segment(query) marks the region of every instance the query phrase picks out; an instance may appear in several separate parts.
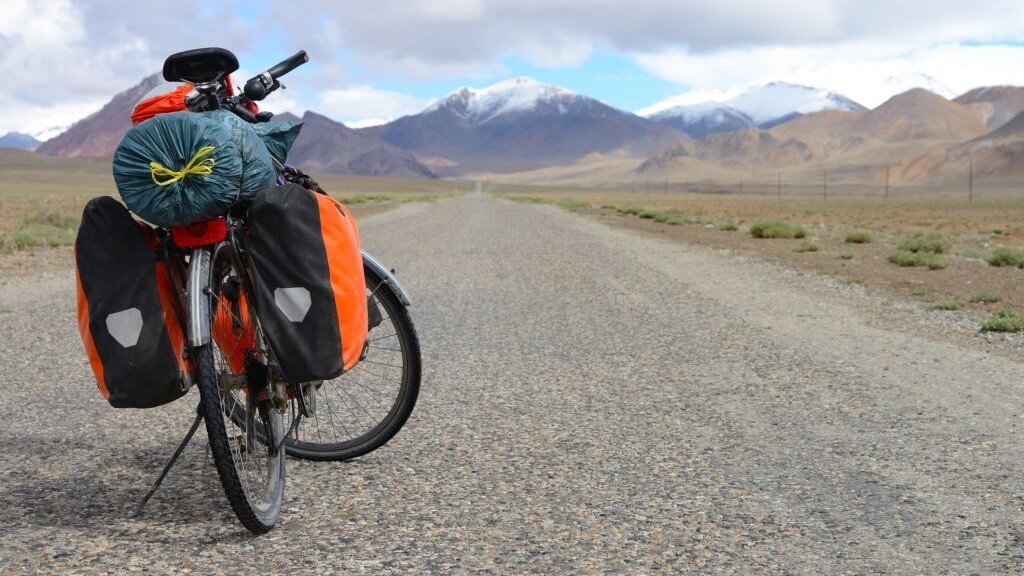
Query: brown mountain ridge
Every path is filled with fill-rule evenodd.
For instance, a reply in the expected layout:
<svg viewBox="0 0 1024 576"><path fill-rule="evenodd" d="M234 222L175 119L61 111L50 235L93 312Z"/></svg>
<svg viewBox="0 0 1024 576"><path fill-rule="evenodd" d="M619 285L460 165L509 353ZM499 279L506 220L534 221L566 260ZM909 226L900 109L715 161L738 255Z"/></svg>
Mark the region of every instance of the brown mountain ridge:
<svg viewBox="0 0 1024 576"><path fill-rule="evenodd" d="M420 163L411 154L371 136L351 129L324 116L308 111L301 120L292 114L280 115L276 118L305 123L289 156L289 162L307 171L380 176L413 177L436 177L432 170ZM110 157L131 125L130 114L139 100L163 81L159 75L155 74L144 79L138 84L118 94L98 111L71 126L68 130L40 145L36 152L49 156L68 157Z"/></svg>
<svg viewBox="0 0 1024 576"><path fill-rule="evenodd" d="M71 157L105 157L112 156L117 146L131 125L131 111L142 97L163 81L159 74L154 74L147 77L135 86L118 94L98 111L77 122L64 132L40 145L37 149L38 153L50 156Z"/></svg>

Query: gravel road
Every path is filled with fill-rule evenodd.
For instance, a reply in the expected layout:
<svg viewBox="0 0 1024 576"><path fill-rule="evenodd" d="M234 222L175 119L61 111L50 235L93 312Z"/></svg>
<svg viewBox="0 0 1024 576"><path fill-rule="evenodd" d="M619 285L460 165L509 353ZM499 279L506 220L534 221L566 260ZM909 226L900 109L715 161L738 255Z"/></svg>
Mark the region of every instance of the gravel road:
<svg viewBox="0 0 1024 576"><path fill-rule="evenodd" d="M0 390L8 404L0 419L0 573L285 573L499 573L588 574L723 573L866 574L1019 573L1024 565L1024 441L1024 366L1010 358L930 336L927 323L895 323L883 306L868 306L851 291L753 259L641 236L549 207L517 204L473 194L431 204L406 206L362 221L365 246L395 268L411 293L424 353L424 382L418 407L404 430L384 449L345 465L289 461L285 511L276 529L265 537L251 537L230 513L200 433L140 520L130 519L133 508L191 420L196 392L172 405L146 412L109 409L95 389L76 331L70 264L7 279L0 289Z"/></svg>

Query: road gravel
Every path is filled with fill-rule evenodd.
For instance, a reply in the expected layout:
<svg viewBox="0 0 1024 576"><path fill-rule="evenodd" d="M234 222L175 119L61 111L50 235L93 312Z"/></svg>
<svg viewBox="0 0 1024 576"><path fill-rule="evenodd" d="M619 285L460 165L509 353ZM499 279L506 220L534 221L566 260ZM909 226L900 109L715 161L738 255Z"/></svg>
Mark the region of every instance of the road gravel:
<svg viewBox="0 0 1024 576"><path fill-rule="evenodd" d="M1024 482L1021 474L1024 366L1016 359L935 336L926 321L894 322L897 313L851 289L759 260L639 235L547 206L525 205L472 194L431 204L409 205L361 221L365 246L396 269L412 296L423 349L424 379L418 406L405 428L383 449L347 464L289 462L285 509L277 528L263 538L249 535L231 514L200 432L141 519L130 518L134 507L190 422L197 398L195 391L172 405L147 411L114 410L99 396L77 337L70 256L61 266L6 278L0 285L0 390L6 403L0 422L0 573L261 573L732 574L992 574L1024 571Z"/></svg>

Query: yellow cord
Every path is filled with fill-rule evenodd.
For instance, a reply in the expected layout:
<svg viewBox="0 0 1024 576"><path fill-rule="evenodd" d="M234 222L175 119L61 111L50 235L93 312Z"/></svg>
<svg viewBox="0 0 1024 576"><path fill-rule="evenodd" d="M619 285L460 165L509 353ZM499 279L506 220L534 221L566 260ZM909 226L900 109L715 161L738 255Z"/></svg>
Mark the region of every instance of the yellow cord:
<svg viewBox="0 0 1024 576"><path fill-rule="evenodd" d="M150 162L151 177L154 183L159 186L167 186L177 181L182 180L189 175L210 175L216 163L213 158L202 158L214 152L215 148L212 146L204 146L198 150L188 163L180 170L173 170L166 167L155 161Z"/></svg>

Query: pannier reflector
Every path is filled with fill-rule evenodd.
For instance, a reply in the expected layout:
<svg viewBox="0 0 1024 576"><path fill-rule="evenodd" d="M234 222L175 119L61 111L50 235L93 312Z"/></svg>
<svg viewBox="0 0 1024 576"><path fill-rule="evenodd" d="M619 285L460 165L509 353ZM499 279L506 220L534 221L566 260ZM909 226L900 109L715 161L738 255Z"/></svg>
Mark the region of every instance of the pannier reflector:
<svg viewBox="0 0 1024 576"><path fill-rule="evenodd" d="M275 304L290 322L301 322L305 317L311 306L311 296L308 289L301 287L292 287L290 288L279 288L275 289L274 294Z"/></svg>
<svg viewBox="0 0 1024 576"><path fill-rule="evenodd" d="M106 319L106 324L108 331L115 340L125 348L129 348L137 344L143 327L143 320L141 312L138 308L130 308L125 310L108 315Z"/></svg>

